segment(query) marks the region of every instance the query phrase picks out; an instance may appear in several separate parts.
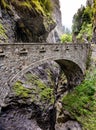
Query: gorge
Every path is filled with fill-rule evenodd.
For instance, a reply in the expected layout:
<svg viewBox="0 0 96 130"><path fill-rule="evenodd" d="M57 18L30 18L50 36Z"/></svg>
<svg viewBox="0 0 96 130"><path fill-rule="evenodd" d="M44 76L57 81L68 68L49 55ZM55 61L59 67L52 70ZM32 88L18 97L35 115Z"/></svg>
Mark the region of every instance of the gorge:
<svg viewBox="0 0 96 130"><path fill-rule="evenodd" d="M63 34L61 20L61 14L60 9L59 0L21 0L23 1L17 0L0 0L0 11L0 96L0 130L85 130L87 127L87 130L91 130L89 126L86 125L86 120L85 115L90 111L89 115L91 114L91 110L94 114L94 119L93 124L94 126L92 130L95 130L95 109L91 108L92 104L91 100L94 100L93 96L95 95L95 88L89 86L87 91L81 83L83 80L86 72L86 68L89 64L91 55L90 44L81 43L63 44L60 43L60 36ZM90 84L94 86L95 82L95 77L93 82ZM79 100L75 103L74 96ZM85 77L84 83L86 84L87 79ZM85 120L81 122L83 116ZM81 84L81 87L75 87ZM84 97L87 93L88 97ZM88 81L90 81L91 78L89 77ZM83 91L80 91L82 87ZM65 96L68 95L69 97ZM95 67L95 61L94 64ZM83 106L83 108L80 107Z"/></svg>

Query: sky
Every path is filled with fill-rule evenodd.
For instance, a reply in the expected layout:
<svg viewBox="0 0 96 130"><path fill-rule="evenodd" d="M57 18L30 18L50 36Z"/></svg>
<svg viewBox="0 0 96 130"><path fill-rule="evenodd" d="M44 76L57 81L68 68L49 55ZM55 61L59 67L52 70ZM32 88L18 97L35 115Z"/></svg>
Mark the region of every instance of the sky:
<svg viewBox="0 0 96 130"><path fill-rule="evenodd" d="M86 0L60 0L61 9L62 17L62 23L64 26L69 28L70 29L71 29L72 23L72 19L74 15L81 6L82 5L86 5Z"/></svg>

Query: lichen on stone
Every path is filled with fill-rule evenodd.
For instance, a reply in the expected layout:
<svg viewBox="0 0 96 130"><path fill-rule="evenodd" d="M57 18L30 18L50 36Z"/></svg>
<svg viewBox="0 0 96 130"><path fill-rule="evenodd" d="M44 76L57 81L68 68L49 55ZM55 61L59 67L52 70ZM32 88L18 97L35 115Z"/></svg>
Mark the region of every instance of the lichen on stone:
<svg viewBox="0 0 96 130"><path fill-rule="evenodd" d="M27 99L29 98L31 102L37 102L37 103L41 102L45 104L46 102L48 103L49 101L49 104L54 104L54 101L53 88L48 87L45 83L36 76L29 73L27 74L26 75L27 80L24 85L21 81L18 81L13 85L12 90L15 95L16 96L21 97L23 101L23 98Z"/></svg>
<svg viewBox="0 0 96 130"><path fill-rule="evenodd" d="M1 22L0 23L0 40L1 42L4 41L6 42L8 38L6 34L6 31Z"/></svg>

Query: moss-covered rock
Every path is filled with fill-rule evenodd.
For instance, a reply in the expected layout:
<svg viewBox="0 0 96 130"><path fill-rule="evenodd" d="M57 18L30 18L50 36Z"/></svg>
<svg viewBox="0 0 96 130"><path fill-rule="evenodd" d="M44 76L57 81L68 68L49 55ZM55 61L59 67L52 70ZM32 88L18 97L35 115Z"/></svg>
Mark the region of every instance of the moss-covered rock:
<svg viewBox="0 0 96 130"><path fill-rule="evenodd" d="M40 11L43 15L47 15L46 14L51 12L52 8L52 4L50 0L25 0L21 1L17 0L18 1L13 0L7 1L9 0L1 0L1 3L2 7L6 9L7 8L11 9L11 5L14 5L18 7L24 8L28 8L30 11L31 9L35 10L40 13Z"/></svg>
<svg viewBox="0 0 96 130"><path fill-rule="evenodd" d="M31 74L32 73L27 73L26 76L27 81L23 84L22 82L18 81L16 82L12 88L12 90L14 94L14 96L18 97L18 99L21 98L19 99L27 103L28 102L33 103L31 102L35 102L37 104L41 105L41 106L45 104L45 107L47 103L49 105L54 104L54 98L55 100L54 95L54 93L53 88L50 87L46 85L43 81L39 79L40 78L36 76Z"/></svg>
<svg viewBox="0 0 96 130"><path fill-rule="evenodd" d="M26 98L31 97L29 96L31 91L27 88L24 87L21 82L18 81L14 84L13 89L13 90L16 95L16 96L20 97L19 96L23 98L25 97Z"/></svg>
<svg viewBox="0 0 96 130"><path fill-rule="evenodd" d="M52 2L49 0L25 0L21 1L17 0L9 0L11 1L5 0L1 0L1 8L2 18L4 18L4 20L12 18L11 19L12 22L13 20L15 24L10 26L14 26L14 30L15 40L13 41L18 42L42 42L46 41L47 37L49 33L56 25L55 21L53 19L51 14L52 8ZM9 16L6 16L6 14L9 14ZM11 38L9 37L8 37L9 39Z"/></svg>
<svg viewBox="0 0 96 130"><path fill-rule="evenodd" d="M0 41L2 42L3 41L7 42L8 38L6 34L6 31L1 22L0 23Z"/></svg>
<svg viewBox="0 0 96 130"><path fill-rule="evenodd" d="M74 91L70 93L66 96L64 96L62 100L63 104L63 109L69 112L72 118L78 121L82 126L83 130L95 130L96 128L96 69L94 69L88 72L86 77L84 81L81 85L76 88L75 89Z"/></svg>
<svg viewBox="0 0 96 130"><path fill-rule="evenodd" d="M28 124L30 121L33 127L33 120L34 120L38 123L39 127L43 130L51 129L54 130L55 122L56 110L54 106L55 98L54 93L54 89L53 82L55 81L50 81L54 79L53 78L51 70L48 71L48 68L44 70L45 69L41 69L39 71L36 67L35 69L31 70L25 74L24 75L24 76L20 78L20 80L15 83L11 89L11 91L6 100L7 107L4 108L5 111L4 112L6 115L7 116L3 118L3 112L2 114L0 120L0 121L3 127L4 124L4 128L9 128L6 123L10 124L11 127L13 123L11 125L10 122L2 122L2 119L8 118L9 116L9 112L11 115L13 110L15 114L16 113L12 119L11 122L17 118L15 115L23 115L21 116L19 116L18 120L22 120L22 118L21 117L26 114L26 118L27 119L23 118L23 122L25 122L25 120L28 120ZM25 127L22 123L22 127L24 127L25 129ZM15 124L14 128L17 127ZM34 129L35 128L31 127L32 128ZM48 82L47 80L48 77ZM21 126L21 121L20 124ZM44 76L44 72L45 74ZM3 109L1 110L3 111ZM19 126L18 127L19 129Z"/></svg>

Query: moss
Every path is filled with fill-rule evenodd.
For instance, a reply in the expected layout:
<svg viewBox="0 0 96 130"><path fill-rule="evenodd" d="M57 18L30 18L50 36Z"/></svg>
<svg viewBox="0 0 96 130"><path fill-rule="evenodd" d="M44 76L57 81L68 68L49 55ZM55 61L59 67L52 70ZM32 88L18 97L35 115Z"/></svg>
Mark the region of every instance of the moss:
<svg viewBox="0 0 96 130"><path fill-rule="evenodd" d="M53 10L53 6L50 0L39 0L41 5L47 13L51 12Z"/></svg>
<svg viewBox="0 0 96 130"><path fill-rule="evenodd" d="M52 71L51 70L47 68L45 71L47 75L48 80L50 83L50 87L56 86L55 85L55 84Z"/></svg>
<svg viewBox="0 0 96 130"><path fill-rule="evenodd" d="M6 31L1 23L0 24L0 38L1 42L3 39L7 40L8 36L7 38Z"/></svg>
<svg viewBox="0 0 96 130"><path fill-rule="evenodd" d="M52 19L51 15L49 14L46 15L48 16L44 18L44 25L47 31L51 31L50 30L49 26L51 25L52 26L53 24L53 29L56 25L56 21Z"/></svg>
<svg viewBox="0 0 96 130"><path fill-rule="evenodd" d="M32 8L31 4L28 2L23 2L19 3L19 6L26 7L30 9Z"/></svg>
<svg viewBox="0 0 96 130"><path fill-rule="evenodd" d="M0 35L1 35L5 34L5 30L2 24L0 22Z"/></svg>
<svg viewBox="0 0 96 130"><path fill-rule="evenodd" d="M63 108L68 111L71 115L72 117L73 115L74 119L81 123L83 127L83 130L95 130L96 128L96 69L95 70L94 68L92 72L88 72L86 77L84 81L81 85L76 88L75 89L73 92L68 94L67 96L63 97L62 101L63 103Z"/></svg>
<svg viewBox="0 0 96 130"><path fill-rule="evenodd" d="M27 82L29 82L34 86L36 86L35 92L38 94L39 94L40 99L44 101L48 101L53 104L54 102L54 93L53 95L54 91L53 92L52 84L54 87L53 82L51 82L51 76L51 72L48 71L48 78L51 83L51 84L51 86L47 86L42 80L40 80L38 76L34 75L33 75L30 73L28 73L26 74Z"/></svg>
<svg viewBox="0 0 96 130"><path fill-rule="evenodd" d="M2 8L7 8L8 4L5 0L1 0L1 5L4 7Z"/></svg>
<svg viewBox="0 0 96 130"><path fill-rule="evenodd" d="M42 101L43 100L47 101L47 100L51 103L52 103L53 105L54 101L53 89L49 87L41 81L40 80L36 80L34 81L35 85L37 85L39 90L39 94Z"/></svg>
<svg viewBox="0 0 96 130"><path fill-rule="evenodd" d="M39 13L40 13L44 15L45 14L44 10L41 5L39 1L37 0L30 0L32 1L26 0L28 1L19 1L18 3L14 2L19 6L24 8L28 8L30 11L31 9L34 10L34 9Z"/></svg>
<svg viewBox="0 0 96 130"><path fill-rule="evenodd" d="M31 91L23 86L23 84L19 81L18 81L14 84L13 89L14 93L15 91L16 96L25 97L26 98L27 96L28 98Z"/></svg>
<svg viewBox="0 0 96 130"><path fill-rule="evenodd" d="M15 3L16 6L25 8L25 7L29 9L30 11L31 9L34 10L34 9L39 13L43 13L41 14L45 15L51 12L52 8L52 5L50 0L26 0L22 1L16 0L17 1L13 0L9 0L11 1L9 2L5 0L1 0L2 7L5 8L9 8L10 10L10 5Z"/></svg>
<svg viewBox="0 0 96 130"><path fill-rule="evenodd" d="M41 81L38 76L34 75L30 73L27 73L25 77L26 77L26 81L25 85L24 85L19 81L16 82L13 87L13 91L17 97L18 96L24 98L30 98L30 100L38 102L40 102L52 104L54 103L54 101L53 88L51 88ZM26 85L31 86L30 89L25 87Z"/></svg>

